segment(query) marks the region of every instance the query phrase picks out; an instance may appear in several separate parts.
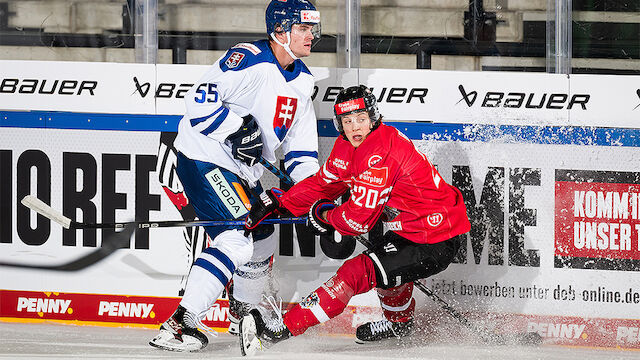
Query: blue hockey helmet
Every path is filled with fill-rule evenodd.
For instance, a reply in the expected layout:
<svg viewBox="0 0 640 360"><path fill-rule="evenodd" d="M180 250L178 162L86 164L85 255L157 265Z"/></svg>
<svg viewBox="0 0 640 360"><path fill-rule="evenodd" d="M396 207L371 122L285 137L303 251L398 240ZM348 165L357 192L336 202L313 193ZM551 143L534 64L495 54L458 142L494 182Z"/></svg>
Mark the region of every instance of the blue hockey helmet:
<svg viewBox="0 0 640 360"><path fill-rule="evenodd" d="M306 0L272 0L267 7L265 15L266 26L268 35L275 33L277 28L281 28L280 32L290 32L293 24L308 24L313 25L312 32L315 38L320 38L320 13L310 1Z"/></svg>

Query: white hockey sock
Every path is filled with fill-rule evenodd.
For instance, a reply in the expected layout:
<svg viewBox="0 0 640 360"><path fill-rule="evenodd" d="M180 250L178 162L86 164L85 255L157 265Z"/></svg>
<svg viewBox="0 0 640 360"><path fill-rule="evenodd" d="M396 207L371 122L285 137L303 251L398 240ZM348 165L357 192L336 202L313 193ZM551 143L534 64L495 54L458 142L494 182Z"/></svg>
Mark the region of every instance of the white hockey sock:
<svg viewBox="0 0 640 360"><path fill-rule="evenodd" d="M261 300L262 295L269 279L270 269L270 257L265 260L254 262L252 261L238 268L233 276L234 286L233 294L234 298L240 301L252 304L258 304Z"/></svg>
<svg viewBox="0 0 640 360"><path fill-rule="evenodd" d="M270 260L275 251L277 244L277 238L274 233L264 239L254 242L253 254L249 262L239 267L233 275L234 286L233 287L233 295L236 300L252 304L258 304L262 299L262 295L269 280L270 270Z"/></svg>
<svg viewBox="0 0 640 360"><path fill-rule="evenodd" d="M230 230L222 233L216 237L212 246L203 250L194 264L188 279L184 295L180 304L188 310L199 315L201 319L220 296L224 288L231 278L238 264L243 264L248 261L253 251L253 243L236 230Z"/></svg>

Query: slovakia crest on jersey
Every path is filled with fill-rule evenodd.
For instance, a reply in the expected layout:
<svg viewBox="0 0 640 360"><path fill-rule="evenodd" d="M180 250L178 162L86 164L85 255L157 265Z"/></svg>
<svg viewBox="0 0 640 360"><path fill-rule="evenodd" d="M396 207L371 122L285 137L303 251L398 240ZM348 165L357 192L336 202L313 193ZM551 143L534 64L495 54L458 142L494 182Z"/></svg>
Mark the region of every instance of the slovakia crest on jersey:
<svg viewBox="0 0 640 360"><path fill-rule="evenodd" d="M236 67L241 63L245 56L245 54L238 52L233 52L225 62L226 66L231 69Z"/></svg>
<svg viewBox="0 0 640 360"><path fill-rule="evenodd" d="M273 121L273 125L274 131L280 141L282 141L291 127L297 108L297 99L283 96L278 96L277 98L276 109Z"/></svg>

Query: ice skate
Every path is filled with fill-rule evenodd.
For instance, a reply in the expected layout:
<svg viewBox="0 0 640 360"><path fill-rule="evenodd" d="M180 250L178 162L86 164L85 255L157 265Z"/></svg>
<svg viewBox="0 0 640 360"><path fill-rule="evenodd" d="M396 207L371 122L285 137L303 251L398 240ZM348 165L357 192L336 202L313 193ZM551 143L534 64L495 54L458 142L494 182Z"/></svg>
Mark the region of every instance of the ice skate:
<svg viewBox="0 0 640 360"><path fill-rule="evenodd" d="M356 329L356 343L361 344L370 343L387 339L400 339L409 335L412 333L413 325L413 319L406 322L392 322L386 319L378 321L366 323L360 326Z"/></svg>
<svg viewBox="0 0 640 360"><path fill-rule="evenodd" d="M264 350L274 344L291 337L291 333L284 323L281 312L281 306L277 307L272 297L268 304L270 309L259 305L256 309L250 310L249 314L242 319L239 326L240 330L241 352L243 356L252 356L259 350Z"/></svg>
<svg viewBox="0 0 640 360"><path fill-rule="evenodd" d="M183 306L179 306L170 318L161 325L159 334L154 337L149 343L151 346L165 350L182 352L189 351L197 351L203 349L208 343L208 339L206 335L197 328L198 321L195 315L188 311Z"/></svg>

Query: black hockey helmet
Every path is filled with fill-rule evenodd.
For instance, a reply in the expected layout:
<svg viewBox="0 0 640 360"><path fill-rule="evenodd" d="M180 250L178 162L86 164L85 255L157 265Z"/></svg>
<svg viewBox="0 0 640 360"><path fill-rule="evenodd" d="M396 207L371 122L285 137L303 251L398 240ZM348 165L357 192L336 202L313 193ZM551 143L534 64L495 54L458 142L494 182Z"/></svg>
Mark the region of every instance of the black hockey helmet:
<svg viewBox="0 0 640 360"><path fill-rule="evenodd" d="M363 85L359 85L346 88L340 91L336 98L334 105L334 117L333 121L335 127L344 138L344 132L341 120L342 116L362 111L367 111L371 121L371 131L375 130L381 123L381 117L378 110L376 99L370 89Z"/></svg>

